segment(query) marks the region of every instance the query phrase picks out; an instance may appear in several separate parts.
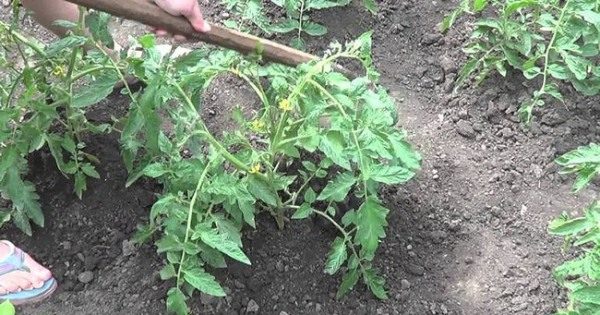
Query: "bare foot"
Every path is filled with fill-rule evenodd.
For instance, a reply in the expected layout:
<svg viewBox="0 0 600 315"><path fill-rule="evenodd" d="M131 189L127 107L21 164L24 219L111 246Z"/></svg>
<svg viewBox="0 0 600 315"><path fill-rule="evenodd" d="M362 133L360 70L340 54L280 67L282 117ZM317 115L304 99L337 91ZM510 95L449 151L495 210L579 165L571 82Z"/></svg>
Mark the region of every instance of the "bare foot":
<svg viewBox="0 0 600 315"><path fill-rule="evenodd" d="M42 266L34 260L27 254L23 252L24 262L22 270L16 270L0 275L0 295L3 295L42 287L47 280L51 279L52 275L50 271ZM12 254L14 250L18 251L10 242L4 241L0 241L0 266L7 257Z"/></svg>

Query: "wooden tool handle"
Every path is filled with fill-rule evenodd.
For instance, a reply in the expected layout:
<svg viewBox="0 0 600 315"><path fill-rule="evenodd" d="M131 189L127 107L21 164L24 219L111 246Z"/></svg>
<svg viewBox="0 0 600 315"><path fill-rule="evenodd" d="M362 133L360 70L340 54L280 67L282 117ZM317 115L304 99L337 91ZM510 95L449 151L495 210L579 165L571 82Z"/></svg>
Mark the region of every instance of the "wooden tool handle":
<svg viewBox="0 0 600 315"><path fill-rule="evenodd" d="M68 0L66 1L92 9L106 12L119 17L140 22L146 25L162 29L175 34L181 34L188 38L231 49L246 54L254 52L260 47L263 58L275 62L293 66L317 59L316 56L264 39L216 25L211 25L211 31L204 33L196 32L186 18L173 16L161 9L150 0Z"/></svg>

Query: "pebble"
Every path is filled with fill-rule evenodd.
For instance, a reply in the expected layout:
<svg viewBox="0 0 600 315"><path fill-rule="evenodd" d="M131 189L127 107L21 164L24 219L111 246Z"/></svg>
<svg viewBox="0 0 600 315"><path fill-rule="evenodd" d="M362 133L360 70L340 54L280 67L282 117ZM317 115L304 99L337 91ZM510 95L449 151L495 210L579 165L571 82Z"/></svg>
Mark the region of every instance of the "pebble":
<svg viewBox="0 0 600 315"><path fill-rule="evenodd" d="M94 276L93 272L89 271L86 271L79 274L78 277L79 282L83 283L84 284L90 283L94 278Z"/></svg>
<svg viewBox="0 0 600 315"><path fill-rule="evenodd" d="M286 271L285 270L285 267L283 263L284 262L278 261L277 260L276 267L277 271L282 272Z"/></svg>
<svg viewBox="0 0 600 315"><path fill-rule="evenodd" d="M278 314L281 315L289 315L287 312L283 311L282 311Z"/></svg>
<svg viewBox="0 0 600 315"><path fill-rule="evenodd" d="M132 255L135 251L136 250L133 241L125 240L123 240L122 245L122 252L123 256L127 256L125 257Z"/></svg>
<svg viewBox="0 0 600 315"><path fill-rule="evenodd" d="M67 241L66 241L62 243L63 249L68 251L69 250L73 247L72 246L71 242Z"/></svg>
<svg viewBox="0 0 600 315"><path fill-rule="evenodd" d="M442 35L438 33L429 33L424 35L422 40L421 42L426 45L431 45L437 42L441 39L442 39Z"/></svg>
<svg viewBox="0 0 600 315"><path fill-rule="evenodd" d="M239 289L244 289L246 287L245 284L238 280L234 280L234 286Z"/></svg>
<svg viewBox="0 0 600 315"><path fill-rule="evenodd" d="M260 308L256 301L255 302L252 298L248 303L246 308L246 312L247 314L256 313L256 314L258 313Z"/></svg>
<svg viewBox="0 0 600 315"><path fill-rule="evenodd" d="M472 126L473 125L469 122L464 120L461 120L456 123L456 130L458 134L466 138L471 139L475 138L476 137L476 133Z"/></svg>
<svg viewBox="0 0 600 315"><path fill-rule="evenodd" d="M424 267L414 264L410 263L412 264L408 264L406 268L409 273L418 276L423 276L424 274Z"/></svg>
<svg viewBox="0 0 600 315"><path fill-rule="evenodd" d="M410 289L411 285L411 284L408 280L404 279L402 279L401 282L401 288L402 290L406 290Z"/></svg>

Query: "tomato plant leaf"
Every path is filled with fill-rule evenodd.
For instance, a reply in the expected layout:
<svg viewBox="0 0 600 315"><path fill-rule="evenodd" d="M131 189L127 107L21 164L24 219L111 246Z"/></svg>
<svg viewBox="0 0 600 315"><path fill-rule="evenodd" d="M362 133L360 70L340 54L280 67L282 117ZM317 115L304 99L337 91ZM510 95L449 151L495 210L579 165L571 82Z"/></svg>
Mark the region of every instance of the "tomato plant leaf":
<svg viewBox="0 0 600 315"><path fill-rule="evenodd" d="M346 242L343 238L337 237L332 244L328 257L326 264L325 270L328 274L332 275L336 273L347 259L347 253Z"/></svg>
<svg viewBox="0 0 600 315"><path fill-rule="evenodd" d="M329 182L320 194L316 200L330 200L339 202L344 200L352 187L356 183L356 179L352 173L347 172L338 175L334 180Z"/></svg>
<svg viewBox="0 0 600 315"><path fill-rule="evenodd" d="M184 270L184 279L191 285L195 288L207 294L219 297L224 297L225 293L223 289L219 283L215 279L215 277L206 272L201 268L195 268L190 270Z"/></svg>

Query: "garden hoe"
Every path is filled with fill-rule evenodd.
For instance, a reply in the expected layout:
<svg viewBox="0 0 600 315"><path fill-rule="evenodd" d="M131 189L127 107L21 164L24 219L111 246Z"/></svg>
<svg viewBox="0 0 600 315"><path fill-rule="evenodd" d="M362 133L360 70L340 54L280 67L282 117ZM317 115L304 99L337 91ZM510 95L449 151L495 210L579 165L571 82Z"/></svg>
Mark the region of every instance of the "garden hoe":
<svg viewBox="0 0 600 315"><path fill-rule="evenodd" d="M118 17L136 21L152 27L163 29L171 33L184 35L191 40L195 40L235 50L241 53L247 54L260 52L261 56L266 60L291 66L295 66L309 61L318 59L318 57L272 41L216 25L211 25L211 31L204 33L200 33L194 30L190 23L184 18L171 15L161 9L150 0L68 0L66 1L92 9L105 12Z"/></svg>

